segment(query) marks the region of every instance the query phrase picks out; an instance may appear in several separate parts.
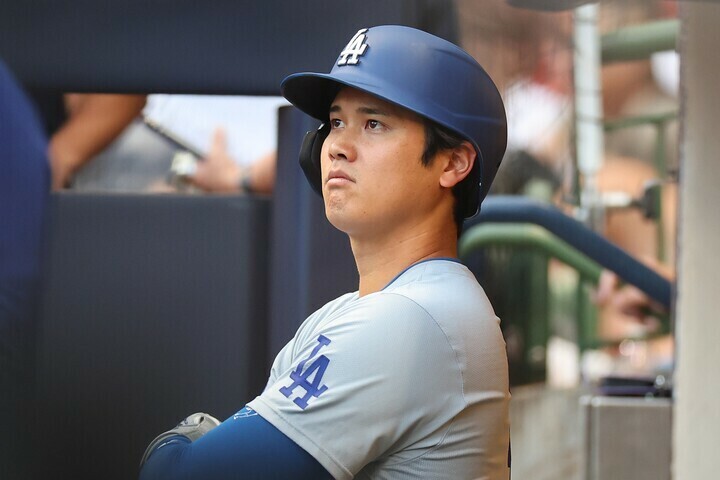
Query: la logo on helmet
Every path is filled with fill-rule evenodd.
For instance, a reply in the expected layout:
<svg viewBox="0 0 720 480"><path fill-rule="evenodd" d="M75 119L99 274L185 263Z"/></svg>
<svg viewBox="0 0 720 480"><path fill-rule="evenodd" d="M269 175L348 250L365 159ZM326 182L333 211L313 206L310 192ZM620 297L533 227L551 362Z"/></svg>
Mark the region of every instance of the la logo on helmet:
<svg viewBox="0 0 720 480"><path fill-rule="evenodd" d="M363 28L358 31L351 39L341 53L338 62L338 66L351 65L356 65L359 61L359 57L363 55L367 47L365 42L366 38L365 32L367 32L368 28Z"/></svg>

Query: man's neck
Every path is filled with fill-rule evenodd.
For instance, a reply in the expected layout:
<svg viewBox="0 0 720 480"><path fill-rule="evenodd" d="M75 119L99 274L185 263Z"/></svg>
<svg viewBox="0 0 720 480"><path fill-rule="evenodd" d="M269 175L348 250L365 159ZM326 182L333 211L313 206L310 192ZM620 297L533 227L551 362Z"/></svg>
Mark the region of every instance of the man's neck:
<svg viewBox="0 0 720 480"><path fill-rule="evenodd" d="M446 229L439 229L414 228L407 231L394 232L393 234L370 238L351 238L351 245L358 269L360 279L359 286L359 295L363 296L381 290L400 273L410 266L421 261L433 258L453 258L457 256L457 244L455 231L452 224Z"/></svg>

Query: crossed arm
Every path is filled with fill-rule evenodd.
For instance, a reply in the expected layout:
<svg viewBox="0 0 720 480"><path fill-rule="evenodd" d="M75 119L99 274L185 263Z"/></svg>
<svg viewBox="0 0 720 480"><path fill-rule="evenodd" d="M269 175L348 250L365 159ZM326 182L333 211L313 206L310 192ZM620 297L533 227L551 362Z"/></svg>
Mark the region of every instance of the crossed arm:
<svg viewBox="0 0 720 480"><path fill-rule="evenodd" d="M223 480L227 479L266 480L291 478L312 480L332 478L317 460L254 411L246 407L236 414L195 441L184 435L178 434L169 436L153 446L145 463L141 465L140 480Z"/></svg>

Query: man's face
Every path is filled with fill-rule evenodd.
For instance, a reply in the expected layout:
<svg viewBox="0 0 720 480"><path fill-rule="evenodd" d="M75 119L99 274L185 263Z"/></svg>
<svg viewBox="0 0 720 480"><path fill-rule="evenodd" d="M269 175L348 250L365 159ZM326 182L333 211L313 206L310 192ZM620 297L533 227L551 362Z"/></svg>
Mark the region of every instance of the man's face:
<svg viewBox="0 0 720 480"><path fill-rule="evenodd" d="M355 237L387 234L396 228L421 221L438 205L444 192L438 181L443 169L439 162L433 162L428 166L422 166L421 159L425 145L425 128L421 118L409 111L352 88L343 88L332 103L329 114L331 130L323 145L321 156L322 184L327 218L337 228Z"/></svg>

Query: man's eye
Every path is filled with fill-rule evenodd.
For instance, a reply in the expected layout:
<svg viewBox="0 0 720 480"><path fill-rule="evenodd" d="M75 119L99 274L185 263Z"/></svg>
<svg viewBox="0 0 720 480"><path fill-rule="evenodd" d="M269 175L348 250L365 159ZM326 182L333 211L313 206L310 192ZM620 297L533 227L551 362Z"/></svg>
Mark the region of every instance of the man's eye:
<svg viewBox="0 0 720 480"><path fill-rule="evenodd" d="M330 123L331 128L338 128L342 127L343 124L341 120L339 119L332 119L331 118Z"/></svg>
<svg viewBox="0 0 720 480"><path fill-rule="evenodd" d="M376 120L368 120L366 126L370 129L378 129L382 126L381 122L380 122Z"/></svg>

